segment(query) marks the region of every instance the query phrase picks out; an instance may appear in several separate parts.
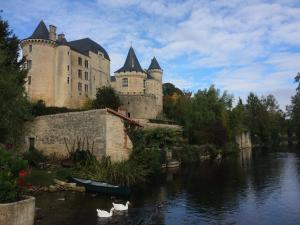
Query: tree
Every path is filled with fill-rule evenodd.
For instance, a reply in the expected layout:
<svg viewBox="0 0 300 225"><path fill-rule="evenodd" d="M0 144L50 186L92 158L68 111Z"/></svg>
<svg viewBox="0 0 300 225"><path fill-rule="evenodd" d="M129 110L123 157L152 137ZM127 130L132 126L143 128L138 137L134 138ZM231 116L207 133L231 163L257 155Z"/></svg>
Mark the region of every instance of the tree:
<svg viewBox="0 0 300 225"><path fill-rule="evenodd" d="M295 81L298 85L296 89L296 94L292 97L291 101L290 112L291 120L293 125L293 129L297 137L298 143L299 145L300 143L300 105L300 73L298 73L295 77Z"/></svg>
<svg viewBox="0 0 300 225"><path fill-rule="evenodd" d="M26 97L25 90L23 85L25 82L27 71L22 66L24 60L18 61L19 55L19 40L11 31L7 22L0 17L0 142L5 143L15 143L22 132L22 126L25 119L29 118L29 104Z"/></svg>
<svg viewBox="0 0 300 225"><path fill-rule="evenodd" d="M183 94L183 90L182 92L179 88L175 87L175 85L171 83L164 83L163 86L163 95L166 96L168 95L169 96L173 95L175 93L182 96Z"/></svg>
<svg viewBox="0 0 300 225"><path fill-rule="evenodd" d="M96 98L92 103L92 107L97 109L106 108L110 108L116 110L120 107L121 103L119 96L117 95L112 87L108 87L104 86L104 87L98 89L96 94Z"/></svg>

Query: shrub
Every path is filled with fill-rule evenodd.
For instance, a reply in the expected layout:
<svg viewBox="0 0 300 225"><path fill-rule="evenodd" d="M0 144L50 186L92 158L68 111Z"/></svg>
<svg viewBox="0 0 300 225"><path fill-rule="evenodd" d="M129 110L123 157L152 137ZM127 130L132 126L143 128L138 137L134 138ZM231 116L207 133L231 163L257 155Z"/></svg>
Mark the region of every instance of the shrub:
<svg viewBox="0 0 300 225"><path fill-rule="evenodd" d="M47 107L44 101L42 99L31 105L31 114L36 117L36 116L49 115L63 113L71 112L82 111L79 109L71 109L64 107Z"/></svg>
<svg viewBox="0 0 300 225"><path fill-rule="evenodd" d="M21 198L22 192L22 186L20 185L24 185L24 179L23 179L26 174L27 162L23 160L17 155L10 151L5 150L0 148L0 203L7 203L17 201Z"/></svg>
<svg viewBox="0 0 300 225"><path fill-rule="evenodd" d="M48 157L43 154L43 153L38 150L34 148L30 148L28 151L23 154L23 158L28 161L28 163L30 166L39 167L39 164L44 162L48 161Z"/></svg>

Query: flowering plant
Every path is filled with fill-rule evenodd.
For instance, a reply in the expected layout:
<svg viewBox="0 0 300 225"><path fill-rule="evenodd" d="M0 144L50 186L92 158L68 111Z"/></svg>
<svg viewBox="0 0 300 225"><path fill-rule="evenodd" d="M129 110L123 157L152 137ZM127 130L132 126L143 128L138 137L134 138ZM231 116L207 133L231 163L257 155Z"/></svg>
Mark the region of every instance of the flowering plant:
<svg viewBox="0 0 300 225"><path fill-rule="evenodd" d="M0 148L0 203L5 203L17 201L21 199L24 189L27 185L25 181L25 177L30 171L28 167L27 161L24 160L19 156L11 151L13 150L7 150Z"/></svg>

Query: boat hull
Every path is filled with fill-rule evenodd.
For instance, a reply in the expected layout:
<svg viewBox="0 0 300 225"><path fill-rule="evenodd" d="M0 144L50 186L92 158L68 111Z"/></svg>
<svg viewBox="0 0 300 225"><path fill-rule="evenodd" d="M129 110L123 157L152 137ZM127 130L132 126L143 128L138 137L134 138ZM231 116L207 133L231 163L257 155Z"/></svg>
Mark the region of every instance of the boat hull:
<svg viewBox="0 0 300 225"><path fill-rule="evenodd" d="M95 185L92 183L96 181L92 181L91 183L85 183L80 181L76 178L72 177L69 178L70 181L75 183L80 186L84 186L87 192L91 192L100 193L111 195L117 195L126 196L130 195L131 191L129 187L119 186L112 186L114 185L107 186L103 186Z"/></svg>

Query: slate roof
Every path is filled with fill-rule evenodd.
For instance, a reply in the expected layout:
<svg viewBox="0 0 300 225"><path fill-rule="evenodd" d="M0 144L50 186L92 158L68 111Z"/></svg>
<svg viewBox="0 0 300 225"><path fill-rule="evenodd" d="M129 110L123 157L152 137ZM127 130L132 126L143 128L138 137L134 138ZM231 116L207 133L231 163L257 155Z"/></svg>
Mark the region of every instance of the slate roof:
<svg viewBox="0 0 300 225"><path fill-rule="evenodd" d="M151 60L151 63L148 69L148 70L157 69L161 70L161 68L158 62L155 57Z"/></svg>
<svg viewBox="0 0 300 225"><path fill-rule="evenodd" d="M105 49L97 43L89 38L83 38L85 39L81 39L73 41L68 42L68 44L71 48L84 54L88 54L89 51L93 52L96 54L98 54L98 51L102 52L104 56L107 60L110 60L109 56Z"/></svg>
<svg viewBox="0 0 300 225"><path fill-rule="evenodd" d="M130 47L126 60L123 66L123 67L116 71L116 73L123 72L130 72L134 71L139 72L145 72L140 65L140 64L132 47Z"/></svg>
<svg viewBox="0 0 300 225"><path fill-rule="evenodd" d="M49 32L43 20L40 21L40 22L33 33L29 38L30 39L49 39Z"/></svg>

